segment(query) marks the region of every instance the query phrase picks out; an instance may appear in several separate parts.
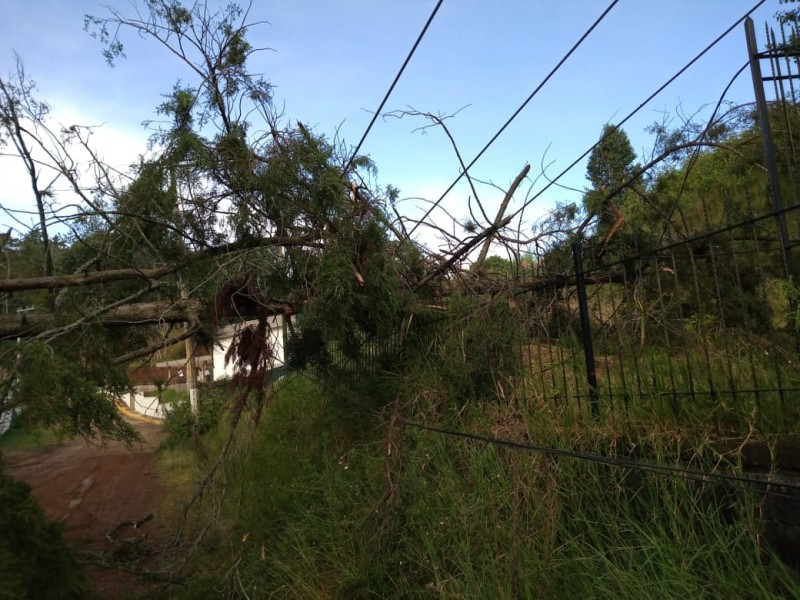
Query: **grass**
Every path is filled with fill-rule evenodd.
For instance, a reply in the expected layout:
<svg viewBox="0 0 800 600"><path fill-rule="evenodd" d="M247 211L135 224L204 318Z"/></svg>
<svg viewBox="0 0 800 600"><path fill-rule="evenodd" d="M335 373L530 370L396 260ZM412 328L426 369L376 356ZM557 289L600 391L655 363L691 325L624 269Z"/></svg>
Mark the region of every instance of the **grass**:
<svg viewBox="0 0 800 600"><path fill-rule="evenodd" d="M143 393L145 397L158 397L160 396L162 404L171 403L181 401L188 401L189 396L187 391L181 391L171 388L166 388L160 391L156 390L151 390Z"/></svg>
<svg viewBox="0 0 800 600"><path fill-rule="evenodd" d="M186 597L210 585L223 595L307 599L426 598L775 598L800 596L799 581L776 561L768 561L759 537L759 497L731 488L654 475L450 438L409 428L389 434L384 420L373 420L352 404L345 411L319 387L295 376L264 413L252 439L244 430L235 445L243 449L229 464L224 479L227 495L213 494L195 516L197 524L213 523L192 561L198 574L184 591ZM539 410L535 403L510 404L471 401L457 415L458 429L605 454L628 452L619 439L619 422L565 424L563 415ZM680 463L684 432L663 424L634 439L638 458L666 464ZM406 406L423 420L451 419L429 395L424 401L407 388ZM691 461L694 468L712 468L719 457L701 450ZM421 380L419 389L436 390Z"/></svg>
<svg viewBox="0 0 800 600"><path fill-rule="evenodd" d="M197 456L189 447L185 446L162 447L158 449L158 476L167 491L159 507L159 519L166 528L177 528L180 524L180 519L183 502L193 492L196 482L200 476L200 462Z"/></svg>
<svg viewBox="0 0 800 600"><path fill-rule="evenodd" d="M22 427L13 425L10 429L0 437L0 452L4 452L14 450L33 450L49 446L58 443L59 439L51 430L32 430Z"/></svg>
<svg viewBox="0 0 800 600"><path fill-rule="evenodd" d="M800 417L800 403L792 401L800 388L800 373L790 359L755 348L740 340L730 339L675 348L670 352L654 346L618 345L616 354L598 353L595 360L598 383L600 415L605 420L640 422L668 422L683 426L689 424L712 428L719 434L747 433L753 428L765 435L788 433ZM557 343L533 343L524 348L523 357L531 371L520 394L528 398L535 398L553 410L563 412L565 420L589 416L589 398L583 352L579 345L567 342Z"/></svg>
<svg viewBox="0 0 800 600"><path fill-rule="evenodd" d="M194 577L183 593L189 599L212 587L219 595L308 599L427 598L800 598L800 581L773 556L762 535L764 498L739 487L632 470L441 435L402 425L402 419L541 446L696 469L741 472L741 455L735 448L745 438L767 444L795 429L800 413L787 390L800 384L800 375L788 359L733 338L684 336L669 348L600 337L596 343L601 416L593 419L587 403L582 352L574 341L531 342L529 334L514 321L511 304L501 303L410 337L395 374L361 374L360 387L319 387L300 375L290 376L257 423L244 419L232 445L232 455L193 515ZM176 474L186 467L199 477L227 435L224 425L206 434L195 462L176 459ZM224 413L212 422L225 423Z"/></svg>

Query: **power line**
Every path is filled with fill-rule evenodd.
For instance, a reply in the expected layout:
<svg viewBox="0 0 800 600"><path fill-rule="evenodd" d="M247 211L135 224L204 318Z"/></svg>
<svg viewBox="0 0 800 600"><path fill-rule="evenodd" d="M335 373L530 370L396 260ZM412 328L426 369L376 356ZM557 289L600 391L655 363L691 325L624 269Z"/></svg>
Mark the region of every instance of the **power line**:
<svg viewBox="0 0 800 600"><path fill-rule="evenodd" d="M416 229L430 214L491 146L546 84L570 57L615 6L619 0L613 0L603 12L553 68L526 99L492 137L473 159L461 172L453 182L406 235L406 239L409 239Z"/></svg>
<svg viewBox="0 0 800 600"><path fill-rule="evenodd" d="M609 137L643 108L727 36L749 16L764 4L768 0L760 0L741 17L716 38L677 72L651 94L616 125L604 136L579 156L538 192L524 203L511 217L516 216L555 184ZM406 239L410 237L416 229L431 213L441 202L479 158L498 137L499 131L490 141L479 154L453 182L408 233ZM518 113L522 109L518 109L500 131L502 131ZM591 28L582 37L573 49L591 32ZM606 15L605 11L592 28ZM613 7L613 3L606 11Z"/></svg>
<svg viewBox="0 0 800 600"><path fill-rule="evenodd" d="M628 459L575 451L519 442L477 434L439 428L405 420L400 418L398 421L410 427L438 434L518 449L541 453L549 456L574 458L579 460L612 466L627 468L634 470L662 474L682 475L690 479L701 481L714 480L731 483L742 483L764 487L781 487L800 491L800 482L760 478L716 472L704 471L677 466L663 465Z"/></svg>
<svg viewBox="0 0 800 600"><path fill-rule="evenodd" d="M543 454L552 457L564 457L614 467L625 468L641 472L648 472L660 475L679 475L691 480L700 481L714 480L726 484L743 484L758 487L766 494L785 497L800 501L800 496L784 494L772 488L777 487L800 492L800 482L752 477L751 476L700 470L679 466L666 465L577 451L526 443L484 435L441 428L399 418L398 422L412 428L433 433ZM381 415L375 412L375 408L351 396L346 396L328 388L327 391L335 397L365 409L375 417L380 419ZM292 371L297 375L320 386L323 382L305 371Z"/></svg>
<svg viewBox="0 0 800 600"><path fill-rule="evenodd" d="M351 155L343 171L343 175L347 173L375 122L380 115L386 103L424 36L442 4L443 0L438 1L411 49L385 95L379 106L375 112L360 140Z"/></svg>
<svg viewBox="0 0 800 600"><path fill-rule="evenodd" d="M749 16L768 0L760 0L742 16L663 84L643 101L604 136L571 163L537 193L526 201L518 210L513 213L512 217L517 215L556 183L609 137L617 131L629 120L665 89L690 68L716 45L726 37Z"/></svg>

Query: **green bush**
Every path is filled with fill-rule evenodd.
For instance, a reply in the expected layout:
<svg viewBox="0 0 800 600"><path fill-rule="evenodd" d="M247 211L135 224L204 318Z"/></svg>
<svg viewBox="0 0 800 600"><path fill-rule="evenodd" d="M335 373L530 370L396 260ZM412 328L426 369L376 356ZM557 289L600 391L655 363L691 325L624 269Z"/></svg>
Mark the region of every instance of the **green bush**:
<svg viewBox="0 0 800 600"><path fill-rule="evenodd" d="M58 599L84 598L87 591L85 573L71 552L63 537L64 526L48 521L42 509L30 496L30 487L26 484L15 480L6 473L4 465L0 459L0 561L0 599L36 598L41 600Z"/></svg>
<svg viewBox="0 0 800 600"><path fill-rule="evenodd" d="M188 396L176 394L169 402L163 424L167 437L163 443L163 447L175 447L185 443L192 439L195 434L202 436L216 431L232 393L224 386L216 386L214 387L204 387L197 391L199 396L198 403L199 414L196 424L192 416Z"/></svg>

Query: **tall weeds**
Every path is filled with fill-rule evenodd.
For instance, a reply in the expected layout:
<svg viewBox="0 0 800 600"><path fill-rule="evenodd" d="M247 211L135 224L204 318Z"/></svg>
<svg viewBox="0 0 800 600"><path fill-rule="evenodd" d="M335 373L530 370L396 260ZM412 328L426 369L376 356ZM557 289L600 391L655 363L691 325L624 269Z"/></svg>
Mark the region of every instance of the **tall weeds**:
<svg viewBox="0 0 800 600"><path fill-rule="evenodd" d="M392 374L374 373L395 399L390 403L370 397L375 385L352 388L350 397L334 396L302 375L295 375L266 409L246 454L225 472L228 491L214 508L214 523L195 557L196 576L182 594L192 598L211 587L229 597L270 598L651 598L775 598L800 596L798 578L775 557L761 535L764 495L735 486L551 456L423 431L409 424L417 422L523 442L703 470L740 469L740 454L717 447L717 431L700 405L676 419L631 395L628 411L605 411L597 422L577 402L552 403L538 386L543 378L522 368L525 352L519 328L505 327L511 304L496 303L493 308L478 308L480 318L435 328L407 341L407 350Z"/></svg>

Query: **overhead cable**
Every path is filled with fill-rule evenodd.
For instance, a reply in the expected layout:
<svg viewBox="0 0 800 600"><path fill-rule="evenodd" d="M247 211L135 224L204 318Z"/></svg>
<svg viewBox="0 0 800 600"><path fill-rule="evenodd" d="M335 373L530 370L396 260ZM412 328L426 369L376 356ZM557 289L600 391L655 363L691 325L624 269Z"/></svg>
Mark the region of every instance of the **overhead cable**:
<svg viewBox="0 0 800 600"><path fill-rule="evenodd" d="M715 480L730 483L742 483L763 488L773 488L778 487L800 491L800 482L767 478L762 478L711 471L705 471L678 466L658 464L635 460L543 446L477 434L439 428L405 420L400 420L403 424L418 429L434 433L518 449L535 452L554 457L568 457L584 461L625 468L638 471L662 474L682 475L689 479L700 481Z"/></svg>
<svg viewBox="0 0 800 600"><path fill-rule="evenodd" d="M605 135L571 163L537 193L526 201L513 215L514 217L518 214L556 183L609 137L619 130L624 124L640 111L651 101L670 85L714 47L719 43L756 10L768 0L760 0L742 16L693 58L643 101L632 111L618 123L611 128Z"/></svg>
<svg viewBox="0 0 800 600"><path fill-rule="evenodd" d="M360 140L353 151L342 173L346 175L370 131L384 107L399 80L436 15L444 0L438 0L438 1L402 65L391 84L379 106L375 112Z"/></svg>
<svg viewBox="0 0 800 600"><path fill-rule="evenodd" d="M500 128L472 160L460 173L453 182L406 235L406 239L409 239L419 225L424 221L491 146L554 75L593 31L605 18L618 2L620 0L613 0L602 13L552 69L533 91Z"/></svg>

